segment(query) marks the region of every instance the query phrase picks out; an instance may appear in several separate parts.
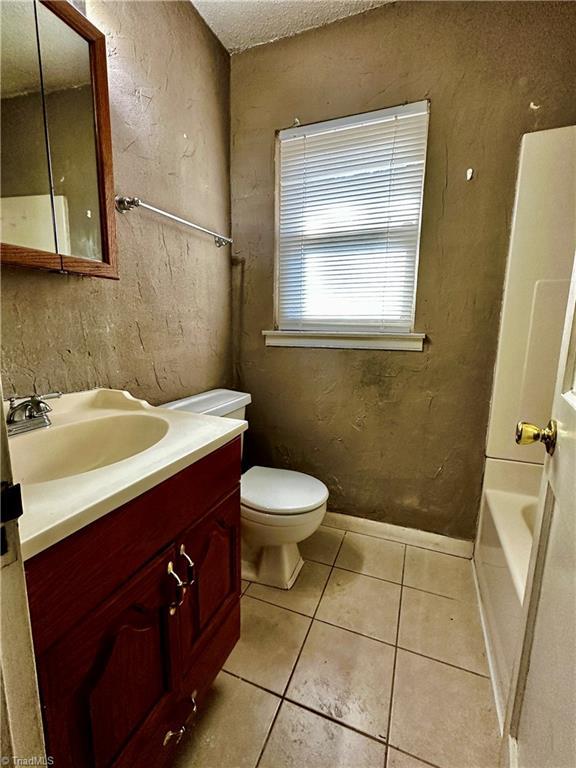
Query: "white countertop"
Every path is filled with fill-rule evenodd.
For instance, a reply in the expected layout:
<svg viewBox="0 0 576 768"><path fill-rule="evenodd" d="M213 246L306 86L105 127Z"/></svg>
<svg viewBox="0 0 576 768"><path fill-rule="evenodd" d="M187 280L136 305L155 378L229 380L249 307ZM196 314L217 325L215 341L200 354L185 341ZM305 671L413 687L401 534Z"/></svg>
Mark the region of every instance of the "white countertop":
<svg viewBox="0 0 576 768"><path fill-rule="evenodd" d="M24 512L19 524L23 559L28 559L143 493L229 442L247 429L247 421L157 408L122 391L101 389L65 395L59 400L50 400L52 427L10 437L9 442L15 482L21 482ZM101 438L114 417L121 416L123 425L131 426L127 419L136 417L143 421L142 414L150 414L163 420L162 429L165 434L154 445L119 461L65 477L38 482L30 482L27 478L39 447L51 449L65 457L66 426L80 422L92 422L98 428L95 434ZM50 463L57 466L58 456L50 455Z"/></svg>

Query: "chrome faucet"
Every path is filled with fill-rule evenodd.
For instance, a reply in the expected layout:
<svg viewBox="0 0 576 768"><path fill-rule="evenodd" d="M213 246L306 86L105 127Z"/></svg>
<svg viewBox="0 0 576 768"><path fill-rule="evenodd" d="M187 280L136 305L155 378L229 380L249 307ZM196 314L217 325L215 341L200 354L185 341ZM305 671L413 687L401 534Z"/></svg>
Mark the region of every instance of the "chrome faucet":
<svg viewBox="0 0 576 768"><path fill-rule="evenodd" d="M53 410L44 400L58 398L63 394L59 392L42 395L35 394L24 396L14 396L9 399L9 406L6 418L7 427L9 436L27 432L39 428L51 426L51 422L47 414Z"/></svg>

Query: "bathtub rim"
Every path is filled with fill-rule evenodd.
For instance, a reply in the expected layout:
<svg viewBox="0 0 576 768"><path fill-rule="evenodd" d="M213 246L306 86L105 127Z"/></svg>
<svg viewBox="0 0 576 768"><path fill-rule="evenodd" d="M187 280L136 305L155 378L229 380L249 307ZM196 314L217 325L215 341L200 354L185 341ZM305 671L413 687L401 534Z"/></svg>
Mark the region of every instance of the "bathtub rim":
<svg viewBox="0 0 576 768"><path fill-rule="evenodd" d="M538 497L526 494L488 488L483 491L483 500L492 519L521 605L524 601L531 553L534 540L523 513L526 506L538 506Z"/></svg>

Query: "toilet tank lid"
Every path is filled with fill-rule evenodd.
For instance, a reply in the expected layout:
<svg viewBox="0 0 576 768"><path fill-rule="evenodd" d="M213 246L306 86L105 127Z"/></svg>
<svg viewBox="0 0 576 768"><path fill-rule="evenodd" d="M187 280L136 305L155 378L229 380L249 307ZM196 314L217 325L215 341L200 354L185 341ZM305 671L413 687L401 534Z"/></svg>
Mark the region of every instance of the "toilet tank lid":
<svg viewBox="0 0 576 768"><path fill-rule="evenodd" d="M247 405L251 402L251 394L225 389L214 389L164 404L162 407L171 409L211 415L225 416Z"/></svg>

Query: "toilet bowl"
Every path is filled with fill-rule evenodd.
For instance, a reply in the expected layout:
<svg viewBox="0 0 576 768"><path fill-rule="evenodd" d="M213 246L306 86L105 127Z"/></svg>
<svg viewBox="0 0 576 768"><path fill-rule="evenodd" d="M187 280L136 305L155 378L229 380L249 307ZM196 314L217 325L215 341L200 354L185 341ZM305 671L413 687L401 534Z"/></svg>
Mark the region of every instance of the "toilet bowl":
<svg viewBox="0 0 576 768"><path fill-rule="evenodd" d="M328 489L320 480L299 472L255 466L247 471L241 478L242 564L243 578L276 587L290 589L304 564L297 544L314 533L321 523L326 512Z"/></svg>
<svg viewBox="0 0 576 768"><path fill-rule="evenodd" d="M321 481L309 475L296 471L256 466L243 473L241 481L242 578L278 588L291 589L304 563L297 544L312 535L320 525L326 512L328 489ZM217 389L165 404L166 408L243 419L245 416L245 408L251 401L250 394L222 389Z"/></svg>

